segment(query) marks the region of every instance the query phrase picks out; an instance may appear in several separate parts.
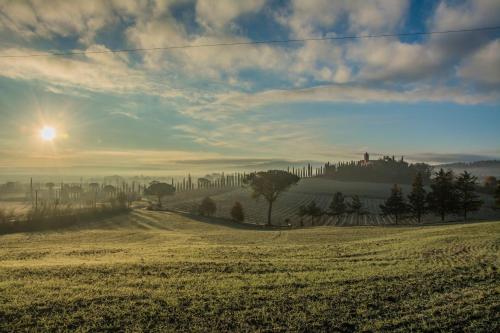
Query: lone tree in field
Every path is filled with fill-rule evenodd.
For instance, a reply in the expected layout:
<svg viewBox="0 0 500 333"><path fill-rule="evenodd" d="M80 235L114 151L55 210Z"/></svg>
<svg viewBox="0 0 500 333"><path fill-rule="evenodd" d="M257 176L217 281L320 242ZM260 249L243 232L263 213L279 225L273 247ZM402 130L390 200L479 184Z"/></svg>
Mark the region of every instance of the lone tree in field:
<svg viewBox="0 0 500 333"><path fill-rule="evenodd" d="M408 213L408 206L405 200L402 192L401 187L396 184L392 188L390 197L386 200L384 204L380 205L380 209L382 210L382 214L388 216L393 216L397 225L399 220L403 217Z"/></svg>
<svg viewBox="0 0 500 333"><path fill-rule="evenodd" d="M199 211L200 215L205 216L211 216L215 214L216 210L216 205L214 201L209 197L205 197L202 201L199 207Z"/></svg>
<svg viewBox="0 0 500 333"><path fill-rule="evenodd" d="M359 216L368 214L366 210L365 210L363 205L358 195L354 195L354 197L353 195L350 203L349 201L347 208L347 212L351 214L355 214L356 218L356 224L359 224Z"/></svg>
<svg viewBox="0 0 500 333"><path fill-rule="evenodd" d="M239 222L243 222L245 217L243 208L240 202L236 201L231 209L230 213L233 220Z"/></svg>
<svg viewBox="0 0 500 333"><path fill-rule="evenodd" d="M323 213L322 209L318 206L317 205L315 201L313 200L307 205L303 205L299 207L299 215L304 216L310 216L311 218L311 225L314 226L314 219L323 215Z"/></svg>
<svg viewBox="0 0 500 333"><path fill-rule="evenodd" d="M161 199L166 196L173 195L175 192L175 187L167 183L155 181L154 181L150 183L150 185L144 190L144 194L147 195L156 196L158 200L158 204L161 209L162 205Z"/></svg>
<svg viewBox="0 0 500 333"><path fill-rule="evenodd" d="M270 170L268 171L264 171L252 173L244 179L244 184L248 185L253 191L252 196L256 199L262 196L265 198L268 203L267 225L271 227L271 217L273 204L278 198L281 193L289 189L293 185L297 183L300 179L299 177L286 171L280 170Z"/></svg>
<svg viewBox="0 0 500 333"><path fill-rule="evenodd" d="M345 202L345 196L340 192L336 192L329 206L328 213L328 214L337 218L337 222L339 222L341 217L347 212L347 206Z"/></svg>
<svg viewBox="0 0 500 333"><path fill-rule="evenodd" d="M458 201L457 192L454 183L454 176L452 170L444 171L444 169L440 169L440 171L436 172L434 177L431 181L431 191L428 195L427 199L430 210L435 214L441 217L441 222L444 222L446 215L457 213Z"/></svg>
<svg viewBox="0 0 500 333"><path fill-rule="evenodd" d="M483 203L479 196L476 192L477 178L466 171L465 171L457 177L455 185L457 194L458 202L458 208L461 212L465 222L467 219L467 214L470 212L478 211L481 207Z"/></svg>
<svg viewBox="0 0 500 333"><path fill-rule="evenodd" d="M417 219L418 223L420 223L422 218L428 211L427 202L426 198L427 196L426 190L424 188L422 175L419 171L415 177L413 183L411 192L408 196L408 203L409 209L412 215Z"/></svg>

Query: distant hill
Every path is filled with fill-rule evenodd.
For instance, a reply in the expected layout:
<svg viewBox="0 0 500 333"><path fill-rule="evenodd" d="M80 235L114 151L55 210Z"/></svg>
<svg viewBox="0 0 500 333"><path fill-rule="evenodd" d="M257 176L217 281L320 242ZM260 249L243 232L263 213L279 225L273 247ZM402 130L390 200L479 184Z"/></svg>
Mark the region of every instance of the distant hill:
<svg viewBox="0 0 500 333"><path fill-rule="evenodd" d="M500 177L500 160L483 160L485 161L465 162L460 162L444 164L436 165L435 164L434 169L444 168L445 169L451 169L456 172L461 172L465 170L470 172L479 177L494 176L498 178Z"/></svg>
<svg viewBox="0 0 500 333"><path fill-rule="evenodd" d="M459 162L436 165L436 167L459 168L500 168L500 161L498 160L484 160L486 161L465 162Z"/></svg>

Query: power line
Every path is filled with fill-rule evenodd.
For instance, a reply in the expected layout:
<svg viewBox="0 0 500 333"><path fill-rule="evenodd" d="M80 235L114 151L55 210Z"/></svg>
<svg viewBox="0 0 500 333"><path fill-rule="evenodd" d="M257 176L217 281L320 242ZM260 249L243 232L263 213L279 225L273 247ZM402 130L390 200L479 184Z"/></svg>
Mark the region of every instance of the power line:
<svg viewBox="0 0 500 333"><path fill-rule="evenodd" d="M205 44L172 45L172 46L144 48L121 49L94 51L77 51L61 52L43 53L20 55L0 55L0 58L20 58L35 57L58 56L68 56L94 54L117 53L146 52L164 50L186 49L191 48L217 47L232 46L239 46L263 44L278 44L297 43L311 41L323 41L346 40L376 38L399 37L422 36L428 35L477 32L482 32L500 30L500 26L492 26L490 27L485 27L465 29L437 31L382 34L358 35L337 36L295 39L271 40L266 40L242 42L217 43Z"/></svg>

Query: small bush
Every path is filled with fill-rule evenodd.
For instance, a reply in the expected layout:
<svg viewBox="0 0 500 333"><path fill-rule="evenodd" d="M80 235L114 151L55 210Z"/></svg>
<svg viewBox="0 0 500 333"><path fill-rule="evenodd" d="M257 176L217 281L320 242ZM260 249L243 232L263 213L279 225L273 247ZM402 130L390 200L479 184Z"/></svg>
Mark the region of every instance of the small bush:
<svg viewBox="0 0 500 333"><path fill-rule="evenodd" d="M244 218L244 213L243 208L240 202L235 202L230 212L232 219L238 222L243 222L245 217Z"/></svg>
<svg viewBox="0 0 500 333"><path fill-rule="evenodd" d="M205 197L202 201L199 207L199 214L203 216L211 216L215 214L216 210L216 205L214 201L209 197Z"/></svg>

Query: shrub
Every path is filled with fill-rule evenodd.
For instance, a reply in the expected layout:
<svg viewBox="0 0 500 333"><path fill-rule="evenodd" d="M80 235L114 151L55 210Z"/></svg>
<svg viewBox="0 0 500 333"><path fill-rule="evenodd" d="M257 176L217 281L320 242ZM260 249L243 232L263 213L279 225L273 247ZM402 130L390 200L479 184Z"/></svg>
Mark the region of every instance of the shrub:
<svg viewBox="0 0 500 333"><path fill-rule="evenodd" d="M199 211L200 215L205 216L211 216L215 214L216 210L216 205L214 201L209 197L205 197L202 201L199 207Z"/></svg>
<svg viewBox="0 0 500 333"><path fill-rule="evenodd" d="M243 222L244 220L244 213L243 208L240 202L235 202L230 212L232 219L238 222Z"/></svg>

